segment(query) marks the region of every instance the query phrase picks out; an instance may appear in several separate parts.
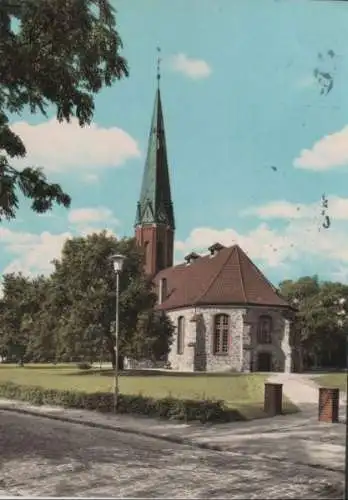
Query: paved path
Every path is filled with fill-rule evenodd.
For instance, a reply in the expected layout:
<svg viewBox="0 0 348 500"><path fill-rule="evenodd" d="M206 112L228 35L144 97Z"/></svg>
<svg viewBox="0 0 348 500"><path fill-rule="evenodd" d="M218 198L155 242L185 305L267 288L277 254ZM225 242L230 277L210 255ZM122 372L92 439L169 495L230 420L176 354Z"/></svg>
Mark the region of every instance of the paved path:
<svg viewBox="0 0 348 500"><path fill-rule="evenodd" d="M303 416L314 417L318 417L318 410L319 390L318 386L312 378L313 374L300 374L292 373L288 374L284 373L273 373L268 380L270 382L283 384L283 393L300 409ZM339 412L341 421L345 421L346 415L346 394L342 391L340 391L340 408Z"/></svg>
<svg viewBox="0 0 348 500"><path fill-rule="evenodd" d="M26 496L77 496L127 498L245 498L258 499L299 498L303 499L318 498L341 498L341 474L293 464L289 462L279 465L278 461L262 459L252 455L246 456L230 453L215 452L114 431L86 427L81 425L55 421L45 418L0 411L0 494Z"/></svg>
<svg viewBox="0 0 348 500"><path fill-rule="evenodd" d="M174 442L189 444L197 448L194 453L212 453L201 448L213 449L232 453L234 463L242 464L246 461L255 464L264 461L270 471L275 467L294 475L293 470L301 470L301 475L310 466L316 470L320 470L324 477L336 472L341 473L344 469L344 439L345 426L341 424L332 424L319 423L317 418L318 396L318 387L308 376L293 374L271 374L269 381L282 383L284 392L302 411L295 415L281 416L270 419L215 425L182 424L145 418L138 418L126 415L107 415L89 411L74 410L55 407L35 407L25 403L4 400L0 400L0 407L11 411L30 412L37 415L44 415L58 419L63 419L86 424L84 434L97 432L90 426L105 428L98 431L109 433L118 430L134 434L132 438L124 434L122 439L137 439L142 440L151 437L162 438L172 443L162 445L176 448ZM209 494L210 497L216 493L206 493L202 488L193 490L192 497ZM244 489L242 495L251 496ZM0 480L0 497L3 486ZM60 425L51 422L47 426ZM170 496L176 495L175 490ZM185 495L181 493L186 498L192 498ZM271 495L264 498L273 498ZM336 476L342 478L342 474ZM218 496L222 495L221 490Z"/></svg>
<svg viewBox="0 0 348 500"><path fill-rule="evenodd" d="M103 414L91 411L66 409L57 407L36 407L25 403L6 400L0 400L0 408L12 411L27 412L38 415L44 415L56 419L63 419L88 425L128 432L144 436L160 438L173 442L189 444L193 446L232 452L243 456L256 455L261 458L284 462L288 461L300 465L309 465L342 472L344 468L344 438L345 426L341 424L327 424L318 422L317 416L300 413L295 415L280 416L247 422L238 422L214 425L206 425L178 423L126 415Z"/></svg>

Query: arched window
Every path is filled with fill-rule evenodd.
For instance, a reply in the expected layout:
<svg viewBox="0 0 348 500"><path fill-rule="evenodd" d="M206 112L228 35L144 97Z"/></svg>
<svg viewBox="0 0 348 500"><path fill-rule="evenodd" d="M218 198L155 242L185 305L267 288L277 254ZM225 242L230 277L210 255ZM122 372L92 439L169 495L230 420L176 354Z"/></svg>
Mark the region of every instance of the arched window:
<svg viewBox="0 0 348 500"><path fill-rule="evenodd" d="M166 300L167 296L167 279L165 278L161 278L159 284L159 304L161 304Z"/></svg>
<svg viewBox="0 0 348 500"><path fill-rule="evenodd" d="M157 262L157 268L159 271L163 269L164 269L165 265L164 260L164 247L162 241L158 241L157 244L157 256L156 254Z"/></svg>
<svg viewBox="0 0 348 500"><path fill-rule="evenodd" d="M178 318L177 331L177 354L181 355L184 351L184 347L185 329L185 319L182 315Z"/></svg>
<svg viewBox="0 0 348 500"><path fill-rule="evenodd" d="M272 323L272 319L270 316L264 315L260 317L258 323L257 336L257 340L259 344L268 344L272 343L272 331L273 327Z"/></svg>
<svg viewBox="0 0 348 500"><path fill-rule="evenodd" d="M226 314L217 314L214 319L214 354L227 354L229 345L229 316Z"/></svg>

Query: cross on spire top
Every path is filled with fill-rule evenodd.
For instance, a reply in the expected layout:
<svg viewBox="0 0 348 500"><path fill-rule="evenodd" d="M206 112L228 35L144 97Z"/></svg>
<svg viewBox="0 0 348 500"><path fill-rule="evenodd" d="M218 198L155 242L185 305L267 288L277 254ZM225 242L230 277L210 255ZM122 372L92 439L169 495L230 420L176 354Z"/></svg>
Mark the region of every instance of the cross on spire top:
<svg viewBox="0 0 348 500"><path fill-rule="evenodd" d="M157 51L158 55L157 60L157 77L158 87L159 85L159 84L161 76L160 72L161 58L160 56L161 52L161 48L159 47L157 47Z"/></svg>

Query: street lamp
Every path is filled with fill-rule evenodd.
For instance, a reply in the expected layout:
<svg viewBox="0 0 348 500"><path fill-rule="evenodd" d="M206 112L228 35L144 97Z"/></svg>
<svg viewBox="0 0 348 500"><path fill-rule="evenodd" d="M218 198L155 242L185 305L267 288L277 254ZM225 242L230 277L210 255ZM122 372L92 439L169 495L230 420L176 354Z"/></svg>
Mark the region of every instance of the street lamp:
<svg viewBox="0 0 348 500"><path fill-rule="evenodd" d="M116 301L115 324L115 344L114 348L115 352L114 380L114 413L117 413L118 405L119 388L118 379L119 372L118 368L119 348L119 277L123 267L125 256L119 254L115 254L110 257L113 264L116 276Z"/></svg>
<svg viewBox="0 0 348 500"><path fill-rule="evenodd" d="M344 500L348 500L348 332L345 330L345 352L346 360L345 364L346 378L346 409L345 432L345 477L344 496ZM340 307L337 313L338 318L337 321L339 327L344 327L346 324L346 317L347 313L346 308L346 300L343 296L336 301L336 304Z"/></svg>

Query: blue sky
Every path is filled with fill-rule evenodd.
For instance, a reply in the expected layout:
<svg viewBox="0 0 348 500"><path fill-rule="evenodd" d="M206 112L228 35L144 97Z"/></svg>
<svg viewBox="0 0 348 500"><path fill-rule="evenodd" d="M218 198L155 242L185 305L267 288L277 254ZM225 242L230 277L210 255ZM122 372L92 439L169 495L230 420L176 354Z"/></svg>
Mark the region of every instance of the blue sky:
<svg viewBox="0 0 348 500"><path fill-rule="evenodd" d="M24 163L43 164L50 179L59 182L72 197L71 210L55 208L49 215L39 216L30 212L26 203L22 203L17 220L0 225L0 268L2 272L19 271L30 274L50 271L52 258L57 257L66 238L105 228L121 236L132 236L136 204L139 193L156 85L156 46L162 47L162 75L161 86L176 222L176 260L180 261L190 249L204 253L211 243L219 241L227 245L238 243L273 282L316 273L322 278L348 281L348 53L346 38L348 7L344 2L293 0L132 0L115 0L118 24L130 70L129 78L100 93L96 99L96 111L92 127L81 130L76 124L57 125L53 113L49 120L28 114L13 118L13 128L21 134L29 153ZM334 87L328 95L322 95L313 74L315 66L334 75ZM320 202L323 192L327 197L331 227L323 229Z"/></svg>

